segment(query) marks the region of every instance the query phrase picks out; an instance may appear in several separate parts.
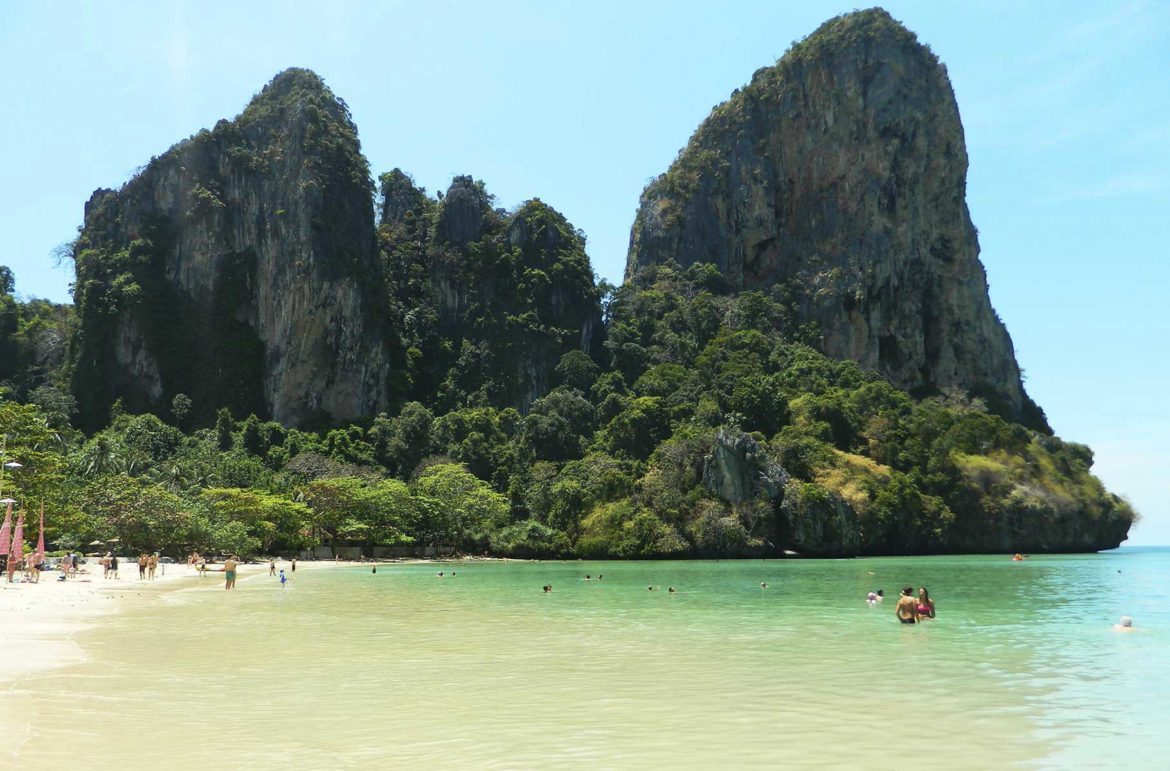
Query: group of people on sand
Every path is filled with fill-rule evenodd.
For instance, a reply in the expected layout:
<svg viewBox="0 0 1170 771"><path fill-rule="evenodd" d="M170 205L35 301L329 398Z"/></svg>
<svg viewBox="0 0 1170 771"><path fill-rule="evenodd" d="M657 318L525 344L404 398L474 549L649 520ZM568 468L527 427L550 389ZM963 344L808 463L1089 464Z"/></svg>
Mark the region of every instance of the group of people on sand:
<svg viewBox="0 0 1170 771"><path fill-rule="evenodd" d="M906 586L902 590L895 607L895 613L899 622L903 624L915 624L925 620L935 618L935 603L930 597L926 587L920 587L916 597L912 586Z"/></svg>
<svg viewBox="0 0 1170 771"><path fill-rule="evenodd" d="M4 565L3 572L7 577L7 583L39 583L40 572L48 568L38 554L30 554L18 559L8 556ZM20 578L16 577L19 572Z"/></svg>
<svg viewBox="0 0 1170 771"><path fill-rule="evenodd" d="M139 555L137 562L139 574L139 580L155 580L160 562L159 552L148 554L144 552Z"/></svg>
<svg viewBox="0 0 1170 771"><path fill-rule="evenodd" d="M119 579L119 562L117 556L111 551L109 551L102 557L101 562L103 569L103 579Z"/></svg>
<svg viewBox="0 0 1170 771"><path fill-rule="evenodd" d="M197 571L201 578L206 577L207 569L207 559L197 551L196 551L187 557L187 562L193 569Z"/></svg>

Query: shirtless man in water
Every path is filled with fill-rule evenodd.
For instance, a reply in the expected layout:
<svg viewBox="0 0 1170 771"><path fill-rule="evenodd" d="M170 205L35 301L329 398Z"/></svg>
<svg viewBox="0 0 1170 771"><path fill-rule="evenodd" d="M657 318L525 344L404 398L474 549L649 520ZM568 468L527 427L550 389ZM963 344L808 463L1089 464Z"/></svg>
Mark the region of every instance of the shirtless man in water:
<svg viewBox="0 0 1170 771"><path fill-rule="evenodd" d="M907 624L913 624L918 622L918 611L915 597L913 597L913 587L908 586L903 589L895 607L895 613L900 623Z"/></svg>
<svg viewBox="0 0 1170 771"><path fill-rule="evenodd" d="M234 589L236 581L236 575L238 564L235 557L231 556L224 562L225 580L225 589L229 590Z"/></svg>

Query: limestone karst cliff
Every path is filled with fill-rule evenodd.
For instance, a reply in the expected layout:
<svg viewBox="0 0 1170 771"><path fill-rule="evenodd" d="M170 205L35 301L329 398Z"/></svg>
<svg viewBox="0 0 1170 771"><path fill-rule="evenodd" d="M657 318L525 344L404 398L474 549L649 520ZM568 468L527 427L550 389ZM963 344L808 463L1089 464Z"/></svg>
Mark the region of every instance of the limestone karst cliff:
<svg viewBox="0 0 1170 771"><path fill-rule="evenodd" d="M96 191L86 206L84 229L77 243L75 299L80 321L71 364L73 383L84 425L101 425L112 400L120 398L128 409L166 412L174 395L186 393L201 416L223 406L292 424L321 419L352 419L385 407L390 356L374 231L370 175L347 109L313 72L291 68L275 77L236 118L185 140L155 159L121 189Z"/></svg>
<svg viewBox="0 0 1170 771"><path fill-rule="evenodd" d="M854 360L901 388L923 394L954 386L983 397L999 413L1046 431L1045 417L1025 393L1009 335L991 306L976 233L965 202L967 156L959 113L945 67L916 37L882 10L872 9L829 20L711 113L668 171L645 188L631 235L626 278L636 281L644 267L674 261L684 267L698 263L713 263L735 289L772 291L795 305L801 321L815 323L818 348L832 357Z"/></svg>
<svg viewBox="0 0 1170 771"><path fill-rule="evenodd" d="M512 213L496 208L484 185L469 176L456 176L445 194L432 200L398 168L382 176L382 218L380 233L392 314L407 346L410 397L450 407L459 404L457 394L472 395L475 402L500 406L514 406L524 411L554 385L554 368L569 351L599 352L602 339L600 299L582 235L559 213L538 199L527 201Z"/></svg>
<svg viewBox="0 0 1170 771"><path fill-rule="evenodd" d="M1025 394L1009 337L993 311L964 194L966 163L961 124L945 71L931 53L886 14L875 9L831 20L713 112L669 171L646 188L633 230L625 284L616 288L596 282L581 231L539 198L501 209L482 181L463 175L431 196L399 168L382 175L377 198L346 107L309 71L283 72L238 116L173 147L118 190L94 193L76 246L75 321L62 312L56 329L74 329L64 369L86 434L70 468L140 475L205 505L206 485L227 483L283 495L329 479L347 490L332 542L451 544L477 553L634 558L674 556L858 555L1103 549L1124 541L1136 514L1093 475L1090 448L1052 436L1042 413ZM53 368L53 338L39 334L51 315L7 299L0 339L24 364L1 373L4 383L64 426L75 413ZM289 519L286 544L300 544L308 529Z"/></svg>

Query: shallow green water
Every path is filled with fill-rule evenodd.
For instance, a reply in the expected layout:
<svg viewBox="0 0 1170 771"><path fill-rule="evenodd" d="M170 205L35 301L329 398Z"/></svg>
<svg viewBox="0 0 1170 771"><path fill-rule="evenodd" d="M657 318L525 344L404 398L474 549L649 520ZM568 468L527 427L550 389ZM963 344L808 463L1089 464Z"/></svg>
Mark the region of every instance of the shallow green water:
<svg viewBox="0 0 1170 771"><path fill-rule="evenodd" d="M887 767L1092 766L1170 758L1170 550L1126 550L1106 555L1036 557L1018 564L1000 556L817 561L419 565L299 572L287 590L265 576L246 579L232 595L212 583L172 593L82 637L89 663L26 679L7 697L26 705L36 730L7 760L57 763L85 754L125 760L147 757L181 767L294 764L298 767L680 767L805 765ZM939 618L913 628L893 619L893 596L905 583L930 587ZM1141 633L1117 634L1110 627L1123 612L1134 616ZM892 598L874 610L863 602L867 590L881 587ZM165 702L180 706L164 717L156 708Z"/></svg>

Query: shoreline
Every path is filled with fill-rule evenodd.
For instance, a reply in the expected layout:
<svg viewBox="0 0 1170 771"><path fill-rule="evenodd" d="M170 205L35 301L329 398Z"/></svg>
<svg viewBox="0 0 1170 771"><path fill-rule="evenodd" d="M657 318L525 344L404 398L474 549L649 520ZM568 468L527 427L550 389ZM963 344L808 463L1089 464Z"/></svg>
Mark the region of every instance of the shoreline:
<svg viewBox="0 0 1170 771"><path fill-rule="evenodd" d="M21 678L49 670L84 662L87 654L76 641L78 635L114 618L130 603L137 605L153 602L166 593L193 588L209 589L223 578L222 566L209 569L210 583L187 564L171 563L166 565L168 572L152 581L139 579L132 572L136 564L127 562L119 580L102 579L98 563L88 564L76 580L59 581L57 572L45 573L38 584L0 583L0 663L0 695L15 688ZM390 565L511 562L515 563L542 562L546 560L473 556L449 558L406 558L374 560L297 560L298 571ZM267 561L241 564L239 572L240 581L262 577L267 571ZM288 570L288 560L277 560L277 567ZM547 562L578 562L572 559Z"/></svg>
<svg viewBox="0 0 1170 771"><path fill-rule="evenodd" d="M0 682L0 693L13 689L21 679L30 675L86 661L86 654L76 640L77 635L118 616L127 602L148 603L167 593L190 587L210 586L206 577L201 581L197 572L187 564L167 563L168 572L152 580L140 580L131 571L137 564L126 562L118 580L102 578L100 564L91 563L74 579L59 582L57 571L44 573L37 584L0 582ZM371 565L367 562L325 560L297 561L298 571ZM240 581L267 573L267 562L242 564L238 573ZM224 580L220 567L208 569L211 580ZM288 561L278 561L278 567L288 568Z"/></svg>

